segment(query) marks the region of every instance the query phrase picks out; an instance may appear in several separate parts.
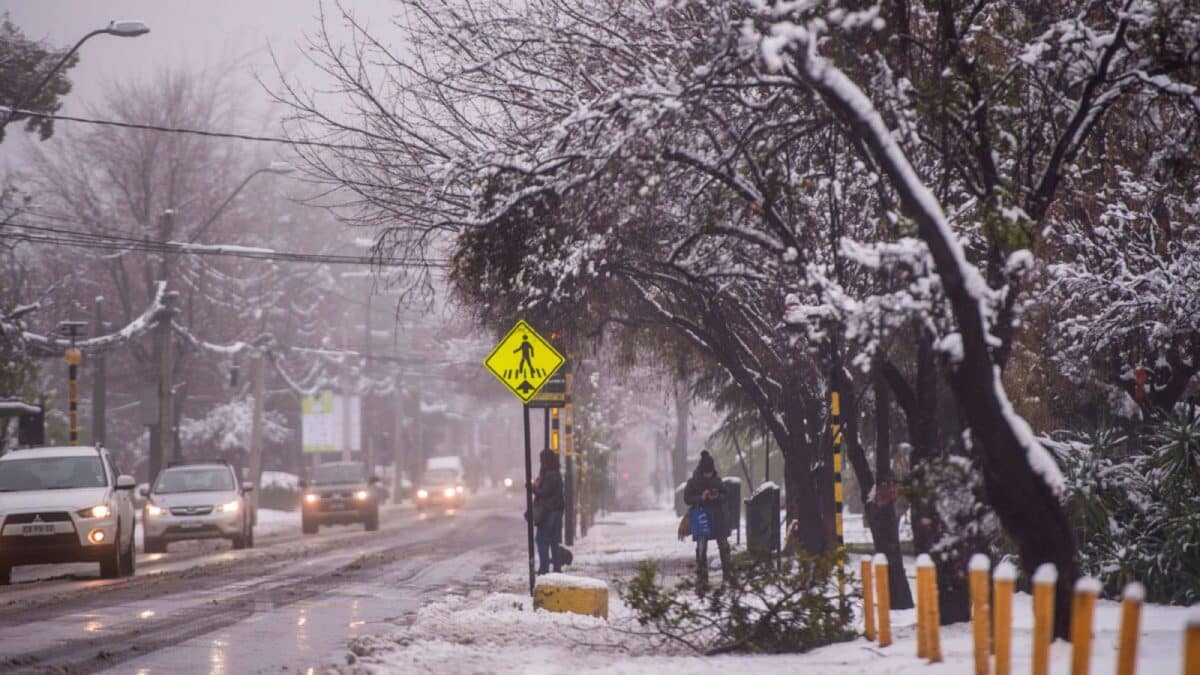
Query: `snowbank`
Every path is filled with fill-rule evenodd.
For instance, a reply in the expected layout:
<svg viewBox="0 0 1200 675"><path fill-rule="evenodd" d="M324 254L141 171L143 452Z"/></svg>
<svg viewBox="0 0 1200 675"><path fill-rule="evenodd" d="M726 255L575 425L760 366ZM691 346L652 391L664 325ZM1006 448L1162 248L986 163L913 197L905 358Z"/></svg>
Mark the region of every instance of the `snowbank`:
<svg viewBox="0 0 1200 675"><path fill-rule="evenodd" d="M299 490L299 477L294 474L278 471L262 471L260 483L262 488L275 488L293 490Z"/></svg>
<svg viewBox="0 0 1200 675"><path fill-rule="evenodd" d="M601 580L592 578L572 575L561 573L553 573L551 574L545 574L538 577L535 585L539 587L546 585L568 588L586 589L595 590L607 590L608 584Z"/></svg>

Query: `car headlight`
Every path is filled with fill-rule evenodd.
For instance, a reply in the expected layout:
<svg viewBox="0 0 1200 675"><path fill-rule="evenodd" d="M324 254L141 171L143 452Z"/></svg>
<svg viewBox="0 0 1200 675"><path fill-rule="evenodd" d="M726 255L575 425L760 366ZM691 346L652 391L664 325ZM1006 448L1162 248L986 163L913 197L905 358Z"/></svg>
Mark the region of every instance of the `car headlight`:
<svg viewBox="0 0 1200 675"><path fill-rule="evenodd" d="M355 498L360 501L364 501L368 499L369 495L368 491L364 490L360 490L355 493Z"/></svg>
<svg viewBox="0 0 1200 675"><path fill-rule="evenodd" d="M511 478L505 478L503 482L505 487L508 488L513 486L513 479Z"/></svg>
<svg viewBox="0 0 1200 675"><path fill-rule="evenodd" d="M456 490L453 488L446 488L443 492L444 496L450 498L454 497L456 494Z"/></svg>
<svg viewBox="0 0 1200 675"><path fill-rule="evenodd" d="M319 495L314 493L310 493L305 495L304 499L307 504L313 504L317 503L320 499Z"/></svg>
<svg viewBox="0 0 1200 675"><path fill-rule="evenodd" d="M77 511L78 515L83 518L105 518L111 515L112 512L109 506L102 504Z"/></svg>
<svg viewBox="0 0 1200 675"><path fill-rule="evenodd" d="M223 513L234 513L238 511L240 507L239 501L234 500L224 504L218 505L216 508L217 511Z"/></svg>
<svg viewBox="0 0 1200 675"><path fill-rule="evenodd" d="M459 485L455 487L457 494L463 494L464 492L464 486L460 485Z"/></svg>
<svg viewBox="0 0 1200 675"><path fill-rule="evenodd" d="M418 499L428 499L429 493L424 489L419 489L417 492Z"/></svg>
<svg viewBox="0 0 1200 675"><path fill-rule="evenodd" d="M164 513L164 509L156 505L152 504L147 504L145 508L146 515L152 517L156 517L161 515Z"/></svg>

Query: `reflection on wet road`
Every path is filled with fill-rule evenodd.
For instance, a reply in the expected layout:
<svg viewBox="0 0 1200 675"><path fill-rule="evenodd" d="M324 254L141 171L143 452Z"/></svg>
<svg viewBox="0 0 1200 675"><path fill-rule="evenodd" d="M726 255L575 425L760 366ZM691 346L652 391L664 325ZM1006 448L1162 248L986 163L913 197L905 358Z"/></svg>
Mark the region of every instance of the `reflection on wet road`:
<svg viewBox="0 0 1200 675"><path fill-rule="evenodd" d="M23 586L11 600L0 590L0 672L215 673L299 672L336 662L345 663L344 643L357 635L385 631L387 622L403 620L425 601L463 590L480 580L481 569L502 548L519 548L524 524L507 509L493 509L502 499L479 497L457 513L422 516L403 510L390 513L380 532L367 533L347 528L332 528L315 537L288 539L264 548L196 557L171 570L172 554L163 557L164 571L113 582L62 580Z"/></svg>

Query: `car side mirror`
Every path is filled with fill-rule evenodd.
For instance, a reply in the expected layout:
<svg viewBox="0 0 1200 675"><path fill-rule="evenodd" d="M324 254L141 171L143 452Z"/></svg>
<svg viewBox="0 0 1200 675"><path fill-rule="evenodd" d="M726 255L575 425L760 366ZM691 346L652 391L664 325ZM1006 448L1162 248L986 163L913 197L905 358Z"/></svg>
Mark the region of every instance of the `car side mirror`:
<svg viewBox="0 0 1200 675"><path fill-rule="evenodd" d="M369 484L373 485L378 484L383 481L377 476L371 475L368 480Z"/></svg>
<svg viewBox="0 0 1200 675"><path fill-rule="evenodd" d="M308 481L304 479L299 479L297 485L298 483L298 487L303 489L308 487Z"/></svg>
<svg viewBox="0 0 1200 675"><path fill-rule="evenodd" d="M117 479L116 484L116 488L120 490L133 490L136 486L136 481L131 475L120 475Z"/></svg>
<svg viewBox="0 0 1200 675"><path fill-rule="evenodd" d="M149 492L149 487L144 485L136 489L138 495L142 498L148 498Z"/></svg>
<svg viewBox="0 0 1200 675"><path fill-rule="evenodd" d="M242 492L247 493L254 491L254 484L249 481L244 481L242 484Z"/></svg>

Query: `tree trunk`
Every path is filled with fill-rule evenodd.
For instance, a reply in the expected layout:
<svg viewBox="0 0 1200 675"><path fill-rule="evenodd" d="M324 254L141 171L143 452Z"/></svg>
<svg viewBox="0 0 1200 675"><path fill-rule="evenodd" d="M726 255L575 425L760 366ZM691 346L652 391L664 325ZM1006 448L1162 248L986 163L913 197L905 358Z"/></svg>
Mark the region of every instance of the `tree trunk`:
<svg viewBox="0 0 1200 675"><path fill-rule="evenodd" d="M785 436L775 435L784 459L784 473L787 499L786 510L790 526L791 540L787 544L796 546L810 555L821 555L830 549L832 525L826 522L821 510L818 492L815 488L813 465L819 451L807 439L803 400L795 383L790 380L784 385L783 416Z"/></svg>
<svg viewBox="0 0 1200 675"><path fill-rule="evenodd" d="M864 514L872 533L876 551L883 553L888 559L889 583L891 606L896 609L911 609L914 605L904 566L899 533L899 519L895 506L895 490L891 468L890 405L889 390L883 378L876 371L872 378L873 391L875 396L876 468L873 484L869 484L860 475L860 485L863 492Z"/></svg>

